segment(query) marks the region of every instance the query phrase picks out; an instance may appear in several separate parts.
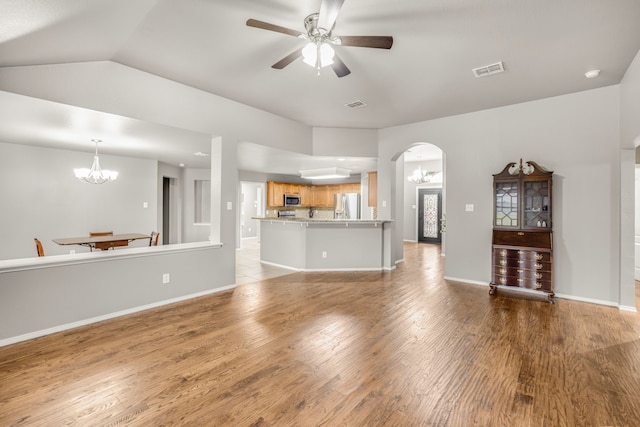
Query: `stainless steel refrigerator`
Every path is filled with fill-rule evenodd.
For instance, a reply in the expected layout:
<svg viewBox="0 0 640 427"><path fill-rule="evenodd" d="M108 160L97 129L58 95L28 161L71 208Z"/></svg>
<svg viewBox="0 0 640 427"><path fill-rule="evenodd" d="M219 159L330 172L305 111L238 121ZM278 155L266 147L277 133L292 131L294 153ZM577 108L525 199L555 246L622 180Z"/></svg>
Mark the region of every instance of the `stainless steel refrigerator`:
<svg viewBox="0 0 640 427"><path fill-rule="evenodd" d="M336 193L334 197L334 211L335 209L334 218L337 219L361 219L360 210L360 194L356 193Z"/></svg>

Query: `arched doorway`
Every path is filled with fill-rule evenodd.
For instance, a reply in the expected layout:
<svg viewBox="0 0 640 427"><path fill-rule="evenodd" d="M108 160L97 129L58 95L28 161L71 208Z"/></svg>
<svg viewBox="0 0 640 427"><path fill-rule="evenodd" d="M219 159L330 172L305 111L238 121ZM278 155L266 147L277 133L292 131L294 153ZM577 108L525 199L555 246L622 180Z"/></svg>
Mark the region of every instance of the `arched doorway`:
<svg viewBox="0 0 640 427"><path fill-rule="evenodd" d="M403 241L414 241L441 244L444 221L443 196L443 151L433 144L422 143L411 146L403 153L404 171L404 219Z"/></svg>

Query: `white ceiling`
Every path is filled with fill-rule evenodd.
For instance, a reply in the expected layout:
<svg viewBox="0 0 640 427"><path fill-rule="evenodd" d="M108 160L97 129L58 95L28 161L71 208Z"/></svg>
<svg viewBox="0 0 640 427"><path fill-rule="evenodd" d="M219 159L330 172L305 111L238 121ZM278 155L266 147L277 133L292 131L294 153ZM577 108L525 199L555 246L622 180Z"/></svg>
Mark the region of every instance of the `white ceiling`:
<svg viewBox="0 0 640 427"><path fill-rule="evenodd" d="M315 70L298 59L281 71L269 66L303 45L303 41L292 36L245 26L250 17L303 32L303 17L319 10L321 0L43 0L0 0L0 67L110 60L241 102L316 127L381 128L560 95L618 83L640 47L640 1L634 0L346 0L337 20L333 35L391 35L395 43L390 50L337 46L336 51L352 73L340 79L329 69L316 76ZM148 129L151 125L120 118L122 132L113 137L135 134L137 125L141 141L145 131L155 133L147 139L161 139L181 130ZM506 73L477 79L471 69L503 60ZM59 115L58 126L70 122L77 111L65 111L65 106L50 104L52 120ZM3 119L1 137L20 139L20 132L41 132L31 124L28 128L7 130ZM368 104L365 108L350 110L342 105L359 99ZM594 67L603 70L597 79L586 79L583 74ZM190 135L197 142L201 135Z"/></svg>

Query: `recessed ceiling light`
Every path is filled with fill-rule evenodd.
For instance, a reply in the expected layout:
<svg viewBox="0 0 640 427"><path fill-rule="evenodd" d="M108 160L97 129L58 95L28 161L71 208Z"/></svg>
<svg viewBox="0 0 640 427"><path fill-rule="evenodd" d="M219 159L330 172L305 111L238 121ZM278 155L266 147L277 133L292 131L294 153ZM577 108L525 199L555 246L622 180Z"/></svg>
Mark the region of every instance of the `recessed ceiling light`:
<svg viewBox="0 0 640 427"><path fill-rule="evenodd" d="M345 159L343 158L339 158L336 160L343 162L341 161L345 161Z"/></svg>
<svg viewBox="0 0 640 427"><path fill-rule="evenodd" d="M592 70L590 70L585 73L585 77L590 79L593 78L598 77L600 73L600 70L596 69Z"/></svg>

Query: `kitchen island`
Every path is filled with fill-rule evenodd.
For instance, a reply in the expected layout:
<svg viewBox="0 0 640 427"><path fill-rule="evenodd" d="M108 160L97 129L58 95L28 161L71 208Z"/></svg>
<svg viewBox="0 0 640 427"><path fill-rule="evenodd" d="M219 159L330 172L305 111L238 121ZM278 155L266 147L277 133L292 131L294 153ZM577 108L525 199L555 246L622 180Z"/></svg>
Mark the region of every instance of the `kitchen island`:
<svg viewBox="0 0 640 427"><path fill-rule="evenodd" d="M383 269L383 230L391 221L379 220L358 220L287 218L255 218L260 220L260 258L262 263L303 271L378 271Z"/></svg>

